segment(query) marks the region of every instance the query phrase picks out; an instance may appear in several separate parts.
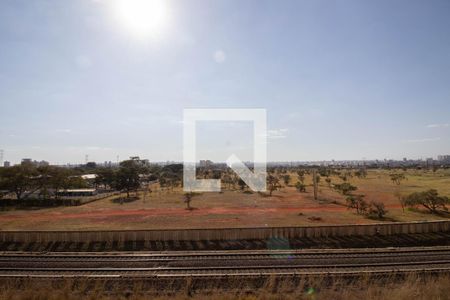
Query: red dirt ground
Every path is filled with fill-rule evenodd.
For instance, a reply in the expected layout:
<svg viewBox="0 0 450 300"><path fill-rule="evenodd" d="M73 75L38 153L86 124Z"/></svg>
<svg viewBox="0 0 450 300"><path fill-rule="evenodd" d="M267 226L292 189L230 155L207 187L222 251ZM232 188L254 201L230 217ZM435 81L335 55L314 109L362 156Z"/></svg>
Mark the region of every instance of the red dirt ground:
<svg viewBox="0 0 450 300"><path fill-rule="evenodd" d="M292 185L296 182L294 178L290 186L274 192L272 196L226 190L221 193L205 193L195 196L192 202L193 210L186 211L182 190L164 191L156 189L145 199L141 196L139 200L119 204L111 198L107 198L76 207L59 207L34 210L13 210L0 212L0 230L87 230L183 228L204 228L282 226L297 226L343 224L355 224L379 222L357 214L354 210L347 210L345 197L333 190L323 182L319 187L319 200L314 200L311 186L307 185L307 193L298 193ZM357 193L364 194L367 202L374 201L382 201L389 212L383 222L435 220L443 218L427 213L408 210L403 211L395 194L397 192L404 194L429 188L436 188L444 195L450 195L450 175L444 172L408 174L408 180L400 185L393 185L386 171L369 171L369 177L362 179L352 178L350 182L358 187ZM339 182L339 178L333 178L333 182Z"/></svg>

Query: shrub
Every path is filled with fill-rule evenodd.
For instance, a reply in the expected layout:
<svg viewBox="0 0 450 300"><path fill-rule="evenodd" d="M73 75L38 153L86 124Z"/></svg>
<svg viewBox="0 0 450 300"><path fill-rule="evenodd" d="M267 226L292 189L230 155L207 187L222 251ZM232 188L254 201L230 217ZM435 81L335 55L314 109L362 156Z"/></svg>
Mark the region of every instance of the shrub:
<svg viewBox="0 0 450 300"><path fill-rule="evenodd" d="M447 211L446 205L450 204L450 198L443 196L439 196L438 192L434 189L432 189L422 192L416 192L409 195L403 198L405 205L411 207L415 207L420 205L428 209L432 213L437 213L439 209Z"/></svg>
<svg viewBox="0 0 450 300"><path fill-rule="evenodd" d="M385 207L384 203L376 201L371 201L369 208L369 216L378 218L379 219L383 219L387 212L387 211L385 208Z"/></svg>
<svg viewBox="0 0 450 300"><path fill-rule="evenodd" d="M296 184L296 188L298 191L299 192L306 192L306 185L300 182L297 182Z"/></svg>
<svg viewBox="0 0 450 300"><path fill-rule="evenodd" d="M335 184L334 187L335 190L343 194L344 195L348 195L351 193L349 192L356 191L357 189L357 187L350 184L351 183L345 182L341 184Z"/></svg>
<svg viewBox="0 0 450 300"><path fill-rule="evenodd" d="M364 195L351 195L346 198L347 206L350 209L356 209L358 215L359 214L366 214L367 210L369 206L367 202L364 199Z"/></svg>

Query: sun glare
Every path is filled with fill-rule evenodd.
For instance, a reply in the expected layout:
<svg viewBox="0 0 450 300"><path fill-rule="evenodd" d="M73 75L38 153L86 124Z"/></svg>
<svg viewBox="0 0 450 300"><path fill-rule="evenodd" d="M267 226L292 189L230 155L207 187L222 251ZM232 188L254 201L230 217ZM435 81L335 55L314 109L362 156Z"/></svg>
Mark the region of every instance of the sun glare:
<svg viewBox="0 0 450 300"><path fill-rule="evenodd" d="M139 38L156 37L161 34L167 22L167 12L166 1L162 0L116 0L115 2L114 9L120 23L124 27L132 34Z"/></svg>

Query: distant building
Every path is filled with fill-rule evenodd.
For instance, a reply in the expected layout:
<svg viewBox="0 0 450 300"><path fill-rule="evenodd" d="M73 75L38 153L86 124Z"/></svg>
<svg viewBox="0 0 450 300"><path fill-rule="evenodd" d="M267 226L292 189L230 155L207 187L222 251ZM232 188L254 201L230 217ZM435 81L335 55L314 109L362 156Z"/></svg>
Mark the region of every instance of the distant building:
<svg viewBox="0 0 450 300"><path fill-rule="evenodd" d="M201 167L209 167L214 164L213 163L211 160L200 160L199 165Z"/></svg>
<svg viewBox="0 0 450 300"><path fill-rule="evenodd" d="M38 161L34 160L34 161L30 158L25 158L21 160L21 165L33 165L37 167L44 166L48 166L49 164L49 162L42 160L43 161Z"/></svg>
<svg viewBox="0 0 450 300"><path fill-rule="evenodd" d="M98 195L96 189L67 189L69 190L58 191L57 194L58 196L69 197L85 197Z"/></svg>
<svg viewBox="0 0 450 300"><path fill-rule="evenodd" d="M91 169L95 169L97 166L96 162L87 162L85 166L87 168Z"/></svg>
<svg viewBox="0 0 450 300"><path fill-rule="evenodd" d="M450 162L450 155L438 155L437 160L441 162Z"/></svg>
<svg viewBox="0 0 450 300"><path fill-rule="evenodd" d="M12 164L8 161L4 161L3 167L4 165L5 169L6 167L10 167L11 165Z"/></svg>
<svg viewBox="0 0 450 300"><path fill-rule="evenodd" d="M98 176L97 174L84 174L86 175L81 175L80 177L85 180L89 180L87 181L91 180L94 181Z"/></svg>
<svg viewBox="0 0 450 300"><path fill-rule="evenodd" d="M41 161L34 161L34 163L38 166L48 166L49 164L49 162L43 160Z"/></svg>
<svg viewBox="0 0 450 300"><path fill-rule="evenodd" d="M21 162L21 165L32 164L33 162L31 158L23 158Z"/></svg>

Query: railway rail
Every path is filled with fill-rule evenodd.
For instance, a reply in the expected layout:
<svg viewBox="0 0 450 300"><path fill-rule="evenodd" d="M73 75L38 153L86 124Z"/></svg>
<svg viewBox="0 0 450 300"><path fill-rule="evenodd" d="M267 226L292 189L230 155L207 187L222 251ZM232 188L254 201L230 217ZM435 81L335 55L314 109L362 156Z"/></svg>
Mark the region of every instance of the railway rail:
<svg viewBox="0 0 450 300"><path fill-rule="evenodd" d="M229 276L305 275L310 274L352 274L373 273L386 274L406 272L450 273L450 246L436 247L360 249L296 250L226 251L190 252L158 252L116 253L112 252L98 253L52 253L0 252L0 277L46 277L50 278L77 277L98 277L107 278L111 277L130 278L206 276L214 277Z"/></svg>

